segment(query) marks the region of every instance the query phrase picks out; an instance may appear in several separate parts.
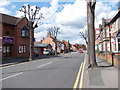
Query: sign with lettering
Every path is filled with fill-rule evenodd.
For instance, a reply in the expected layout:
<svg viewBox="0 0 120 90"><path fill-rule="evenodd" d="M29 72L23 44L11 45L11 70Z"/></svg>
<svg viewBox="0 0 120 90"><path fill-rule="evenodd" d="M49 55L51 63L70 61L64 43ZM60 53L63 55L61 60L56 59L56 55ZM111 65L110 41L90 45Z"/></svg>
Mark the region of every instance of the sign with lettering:
<svg viewBox="0 0 120 90"><path fill-rule="evenodd" d="M14 44L14 37L3 37L3 44Z"/></svg>

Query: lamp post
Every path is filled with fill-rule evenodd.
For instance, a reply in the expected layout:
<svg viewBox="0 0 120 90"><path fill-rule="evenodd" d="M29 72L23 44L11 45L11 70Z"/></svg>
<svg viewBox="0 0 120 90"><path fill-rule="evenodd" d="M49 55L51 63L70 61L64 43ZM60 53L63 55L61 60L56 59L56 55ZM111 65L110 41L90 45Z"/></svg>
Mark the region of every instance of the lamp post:
<svg viewBox="0 0 120 90"><path fill-rule="evenodd" d="M40 13L40 8L37 6L36 5L35 10L30 7L32 6L28 5L24 6L26 5L22 6L24 8L20 9L20 12L23 12L25 16L23 17L27 18L28 22L27 26L28 26L30 34L30 41L29 45L30 43L29 50L30 50L29 53L30 53L29 56L29 60L32 61L33 59L33 48L34 42L33 41L34 37L33 33L34 35L33 30L39 26L37 25L39 20L43 18L44 18L42 13Z"/></svg>

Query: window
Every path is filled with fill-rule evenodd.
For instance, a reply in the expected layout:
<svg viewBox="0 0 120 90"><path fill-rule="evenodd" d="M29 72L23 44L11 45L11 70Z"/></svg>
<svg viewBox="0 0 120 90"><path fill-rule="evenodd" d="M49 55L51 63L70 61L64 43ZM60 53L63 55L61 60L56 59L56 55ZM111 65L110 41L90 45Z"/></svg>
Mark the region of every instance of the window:
<svg viewBox="0 0 120 90"><path fill-rule="evenodd" d="M22 33L22 37L28 37L28 30L24 30L23 28Z"/></svg>
<svg viewBox="0 0 120 90"><path fill-rule="evenodd" d="M7 35L10 35L10 32L9 31L5 31L6 36Z"/></svg>
<svg viewBox="0 0 120 90"><path fill-rule="evenodd" d="M120 51L120 39L118 39L118 51Z"/></svg>
<svg viewBox="0 0 120 90"><path fill-rule="evenodd" d="M19 53L25 53L26 51L26 46L22 45L20 46L19 47Z"/></svg>
<svg viewBox="0 0 120 90"><path fill-rule="evenodd" d="M3 53L10 53L10 46L3 46Z"/></svg>

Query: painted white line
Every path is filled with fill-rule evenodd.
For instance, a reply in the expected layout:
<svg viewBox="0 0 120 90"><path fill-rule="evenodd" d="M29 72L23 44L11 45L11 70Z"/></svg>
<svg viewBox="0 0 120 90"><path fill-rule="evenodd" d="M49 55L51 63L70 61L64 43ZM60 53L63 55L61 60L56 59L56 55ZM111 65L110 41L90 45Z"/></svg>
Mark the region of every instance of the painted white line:
<svg viewBox="0 0 120 90"><path fill-rule="evenodd" d="M19 73L18 73L14 75L6 77L7 78L0 79L0 81L1 81L14 77L18 75L23 74L23 72Z"/></svg>
<svg viewBox="0 0 120 90"><path fill-rule="evenodd" d="M50 62L39 66L37 67L40 68L49 64L53 63L54 62Z"/></svg>

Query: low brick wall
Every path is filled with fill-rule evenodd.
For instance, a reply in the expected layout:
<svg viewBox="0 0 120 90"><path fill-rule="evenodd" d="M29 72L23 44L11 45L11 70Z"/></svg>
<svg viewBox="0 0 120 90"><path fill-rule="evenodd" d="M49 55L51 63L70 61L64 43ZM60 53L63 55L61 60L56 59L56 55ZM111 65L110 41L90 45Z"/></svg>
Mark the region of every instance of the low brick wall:
<svg viewBox="0 0 120 90"><path fill-rule="evenodd" d="M115 64L113 65L120 68L120 53L115 53L113 54L109 52L105 52L103 53L96 53L96 54L98 57L103 59L109 62L110 63L112 64L110 65Z"/></svg>

